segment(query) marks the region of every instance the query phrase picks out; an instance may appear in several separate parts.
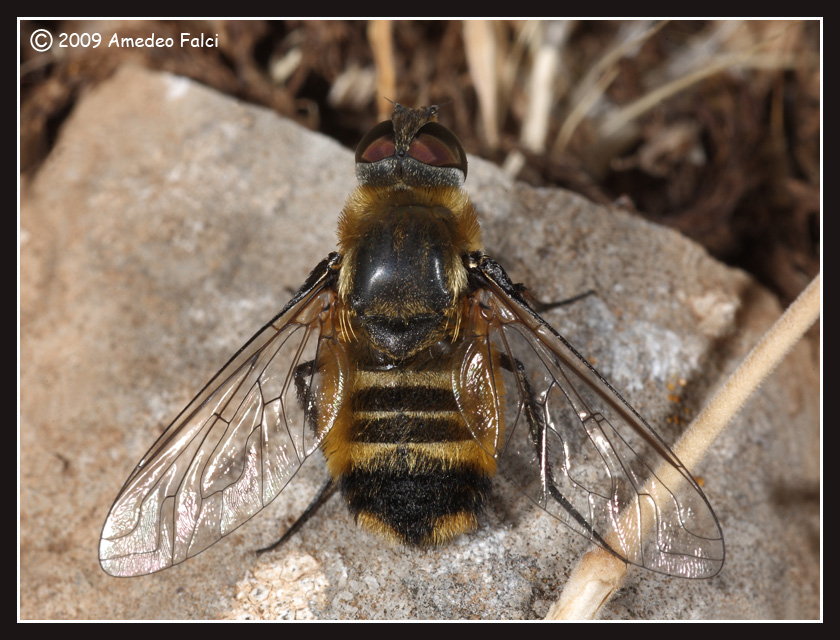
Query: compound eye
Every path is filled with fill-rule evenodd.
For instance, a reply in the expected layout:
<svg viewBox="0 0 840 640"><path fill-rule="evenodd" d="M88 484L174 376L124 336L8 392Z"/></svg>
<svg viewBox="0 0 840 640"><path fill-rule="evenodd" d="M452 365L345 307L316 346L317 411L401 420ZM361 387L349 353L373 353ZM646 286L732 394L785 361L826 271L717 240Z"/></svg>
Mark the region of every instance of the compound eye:
<svg viewBox="0 0 840 640"><path fill-rule="evenodd" d="M356 151L356 163L372 163L395 155L395 145L392 121L384 121L368 132L359 144Z"/></svg>
<svg viewBox="0 0 840 640"><path fill-rule="evenodd" d="M395 151L395 144L393 138L381 137L372 142L361 154L357 159L357 161L372 163L394 155Z"/></svg>
<svg viewBox="0 0 840 640"><path fill-rule="evenodd" d="M422 127L410 144L408 155L418 161L431 166L440 167L451 167L460 168L466 175L466 157L460 142L448 129L437 123L429 123Z"/></svg>
<svg viewBox="0 0 840 640"><path fill-rule="evenodd" d="M453 151L439 140L431 135L420 133L411 143L409 149L409 156L425 164L438 167L446 167L457 166L460 160Z"/></svg>

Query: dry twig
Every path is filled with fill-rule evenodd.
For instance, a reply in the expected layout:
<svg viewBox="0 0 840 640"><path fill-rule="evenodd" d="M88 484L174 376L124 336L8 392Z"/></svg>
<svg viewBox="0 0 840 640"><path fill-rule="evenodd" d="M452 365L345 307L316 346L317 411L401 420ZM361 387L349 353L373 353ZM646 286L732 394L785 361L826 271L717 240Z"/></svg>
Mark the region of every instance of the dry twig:
<svg viewBox="0 0 840 640"><path fill-rule="evenodd" d="M714 440L757 388L784 358L788 352L820 316L821 290L819 274L777 321L739 366L688 429L674 448L674 453L689 468L695 467L706 453ZM550 609L546 619L594 619L600 610L619 589L628 567L603 549L598 548L587 553L574 570L559 599ZM662 477L663 469L655 472L654 477Z"/></svg>

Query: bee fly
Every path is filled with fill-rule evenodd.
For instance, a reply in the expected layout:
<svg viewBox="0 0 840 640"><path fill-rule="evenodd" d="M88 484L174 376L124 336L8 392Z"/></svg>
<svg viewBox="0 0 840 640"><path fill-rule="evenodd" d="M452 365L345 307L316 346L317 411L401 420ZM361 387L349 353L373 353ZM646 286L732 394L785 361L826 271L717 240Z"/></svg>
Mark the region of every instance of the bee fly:
<svg viewBox="0 0 840 640"><path fill-rule="evenodd" d="M380 123L363 138L356 152L357 187L349 198L338 223L338 251L321 261L285 308L235 355L162 434L129 477L112 506L102 532L99 558L104 571L115 576L136 576L159 571L194 556L237 528L273 500L287 485L306 458L319 448L357 523L400 544L437 545L475 527L498 466L529 497L552 516L624 561L663 573L693 578L713 576L723 567L724 551L721 528L698 484L643 418L527 303L522 286L513 284L501 266L483 251L476 211L462 186L467 173L467 157L456 136L436 121L437 107L412 110L396 105L392 120ZM663 463L671 469L668 475L652 475Z"/></svg>

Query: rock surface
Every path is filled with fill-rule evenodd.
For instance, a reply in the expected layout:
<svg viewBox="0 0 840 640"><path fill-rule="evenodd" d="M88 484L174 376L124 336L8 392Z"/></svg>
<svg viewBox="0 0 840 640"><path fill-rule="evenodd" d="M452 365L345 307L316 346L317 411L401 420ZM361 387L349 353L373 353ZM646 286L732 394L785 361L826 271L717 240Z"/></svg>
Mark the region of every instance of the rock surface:
<svg viewBox="0 0 840 640"><path fill-rule="evenodd" d="M102 522L123 481L159 433L237 348L280 309L316 263L335 247L336 218L354 183L352 153L329 139L178 77L127 68L86 96L69 118L48 161L21 192L20 617L27 619L139 619L312 618L518 619L543 617L587 545L500 480L479 530L444 548L419 551L393 547L356 529L341 500L335 497L281 551L257 557L252 551L271 542L297 517L324 478L323 461L313 455L284 494L254 519L198 557L160 574L134 579L111 579L98 566L97 551ZM617 210L604 209L564 191L536 189L511 181L496 167L472 158L467 186L480 212L487 250L540 299L557 300L591 289L598 294L545 315L671 443L780 312L775 300L743 273L720 265L687 239ZM802 343L755 395L695 470L725 530L728 563L712 580L690 581L633 569L622 592L602 610L602 618L817 618L820 614L820 433L818 360Z"/></svg>

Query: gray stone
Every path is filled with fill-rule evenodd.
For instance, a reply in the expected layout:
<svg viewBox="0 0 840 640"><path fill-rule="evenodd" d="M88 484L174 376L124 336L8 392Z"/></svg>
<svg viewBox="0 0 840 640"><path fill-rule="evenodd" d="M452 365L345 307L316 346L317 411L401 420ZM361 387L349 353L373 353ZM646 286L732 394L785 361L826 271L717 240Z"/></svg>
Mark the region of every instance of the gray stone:
<svg viewBox="0 0 840 640"><path fill-rule="evenodd" d="M112 579L97 566L98 539L107 510L126 477L163 428L242 344L281 308L316 263L335 247L336 217L354 184L352 152L259 108L245 105L182 78L127 67L84 97L63 127L55 150L21 193L20 617L29 619L412 618L535 618L544 616L588 544L525 500L501 477L480 529L441 549L419 550L394 547L355 528L340 498L334 498L280 551L257 557L252 551L275 540L300 513L325 477L323 461L314 455L279 499L245 525L198 557L157 575L131 579ZM467 186L480 212L488 251L541 300L558 300L593 288L595 295L545 315L671 443L780 312L775 299L742 272L724 267L683 236L560 190L538 189L510 181L496 166L471 158ZM693 582L632 568L624 590L602 610L602 618L817 618L820 614L820 442L818 358L801 343L735 419L693 473L700 476L725 531L728 558L721 575Z"/></svg>

